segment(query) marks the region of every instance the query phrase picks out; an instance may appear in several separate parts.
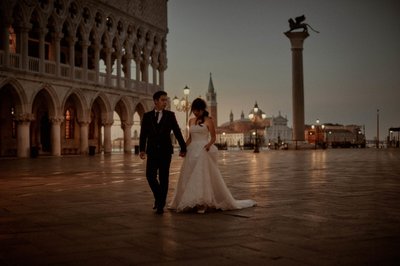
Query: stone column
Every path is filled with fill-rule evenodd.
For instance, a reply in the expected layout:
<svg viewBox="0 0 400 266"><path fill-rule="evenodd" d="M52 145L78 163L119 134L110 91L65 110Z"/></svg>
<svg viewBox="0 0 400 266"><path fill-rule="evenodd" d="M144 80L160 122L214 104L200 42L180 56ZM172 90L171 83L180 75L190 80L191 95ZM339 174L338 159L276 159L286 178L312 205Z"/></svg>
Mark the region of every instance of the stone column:
<svg viewBox="0 0 400 266"><path fill-rule="evenodd" d="M61 133L60 135L61 129L61 124L64 119L64 117L52 117L50 118L51 124L51 135L52 155L55 156L60 156L61 154Z"/></svg>
<svg viewBox="0 0 400 266"><path fill-rule="evenodd" d="M152 83L155 85L157 85L157 73L158 65L156 64L152 64L153 73L152 74Z"/></svg>
<svg viewBox="0 0 400 266"><path fill-rule="evenodd" d="M134 56L130 53L127 53L125 57L126 57L125 66L124 65L125 72L124 70L125 76L125 87L126 89L130 89L131 87L131 61L133 57Z"/></svg>
<svg viewBox="0 0 400 266"><path fill-rule="evenodd" d="M75 44L78 38L70 36L68 39L69 47L69 55L70 73L70 78L73 80L75 76Z"/></svg>
<svg viewBox="0 0 400 266"><path fill-rule="evenodd" d="M292 96L293 118L293 139L296 143L297 148L297 141L304 141L305 120L304 109L304 98L303 75L303 61L302 56L303 44L304 40L310 35L306 32L286 32L285 35L289 38L291 43L292 57Z"/></svg>
<svg viewBox="0 0 400 266"><path fill-rule="evenodd" d="M148 56L145 52L144 57L144 58L141 63L143 64L141 65L142 71L142 81L146 82L147 84L149 80L148 76L150 75L148 75L149 69L148 71L149 67L149 61Z"/></svg>
<svg viewBox="0 0 400 266"><path fill-rule="evenodd" d="M102 47L101 45L97 44L95 44L94 47L94 60L96 76L96 84L100 83L99 82L99 67L100 55L100 51Z"/></svg>
<svg viewBox="0 0 400 266"><path fill-rule="evenodd" d="M81 44L82 50L82 61L83 77L83 81L87 81L87 77L88 63L88 48L90 44L90 42L88 41L83 41L79 44Z"/></svg>
<svg viewBox="0 0 400 266"><path fill-rule="evenodd" d="M107 123L103 123L104 129L104 153L107 154L111 153L112 149L111 134L111 127L113 123L105 122Z"/></svg>
<svg viewBox="0 0 400 266"><path fill-rule="evenodd" d="M136 81L141 81L141 69L140 71L141 65L141 56L139 52L137 51L136 50L133 56L134 56L133 60L134 59L136 67L135 68L136 71L135 78Z"/></svg>
<svg viewBox="0 0 400 266"><path fill-rule="evenodd" d="M55 54L56 76L59 77L60 75L60 65L61 57L60 59L61 49L60 42L64 35L62 32L55 32L53 38L54 36L55 48Z"/></svg>
<svg viewBox="0 0 400 266"><path fill-rule="evenodd" d="M6 67L8 67L9 63L10 49L9 43L9 39L10 35L9 34L9 30L8 25L12 23L10 22L12 21L9 17L8 19L4 18L3 19L2 23L0 23L1 27L0 28L1 33L0 34L0 38L3 40L8 40L0 43L1 49L5 50L4 51L4 58L3 65Z"/></svg>
<svg viewBox="0 0 400 266"><path fill-rule="evenodd" d="M16 119L18 124L17 125L17 157L22 158L26 158L30 157L30 124L33 119L33 114L27 113L26 114L22 114L18 115Z"/></svg>
<svg viewBox="0 0 400 266"><path fill-rule="evenodd" d="M28 38L29 30L30 30L32 26L29 22L28 24L22 25L21 24L18 28L19 32L19 37L18 39L17 37L17 42L19 38L19 49L20 48L19 52L21 56L21 63L22 69L27 70L28 68L29 59L28 58Z"/></svg>
<svg viewBox="0 0 400 266"><path fill-rule="evenodd" d="M132 124L125 122L122 123L122 128L124 131L124 153L130 154L131 152L131 132Z"/></svg>
<svg viewBox="0 0 400 266"><path fill-rule="evenodd" d="M121 51L116 51L116 60L117 76L117 88L121 88L121 84L122 68L121 59L122 55Z"/></svg>
<svg viewBox="0 0 400 266"><path fill-rule="evenodd" d="M158 69L159 73L159 85L163 90L164 86L164 73L167 68L167 62L166 53L164 52L162 52L159 57L159 65Z"/></svg>
<svg viewBox="0 0 400 266"><path fill-rule="evenodd" d="M89 149L88 140L89 136L88 132L89 124L91 124L87 121L81 121L79 122L80 126L80 153L83 154L88 154L88 147Z"/></svg>
<svg viewBox="0 0 400 266"><path fill-rule="evenodd" d="M106 67L107 79L106 84L107 86L111 86L112 82L111 84L112 67L112 54L113 48L106 48Z"/></svg>
<svg viewBox="0 0 400 266"><path fill-rule="evenodd" d="M142 81L141 76L141 72L140 68L141 62L140 60L135 60L136 66L136 81Z"/></svg>
<svg viewBox="0 0 400 266"><path fill-rule="evenodd" d="M48 31L48 29L46 28L41 28L39 32L40 36L39 37L39 73L42 74L44 73L45 63L45 37Z"/></svg>

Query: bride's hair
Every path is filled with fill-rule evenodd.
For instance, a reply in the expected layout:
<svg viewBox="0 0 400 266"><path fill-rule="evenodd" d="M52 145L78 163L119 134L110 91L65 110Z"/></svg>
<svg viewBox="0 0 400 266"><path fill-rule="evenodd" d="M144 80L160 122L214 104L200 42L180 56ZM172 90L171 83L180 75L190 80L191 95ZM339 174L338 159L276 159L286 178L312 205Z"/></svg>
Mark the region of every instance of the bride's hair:
<svg viewBox="0 0 400 266"><path fill-rule="evenodd" d="M191 113L195 110L199 111L203 111L203 112L201 116L197 117L196 122L199 121L199 125L203 124L205 119L205 117L207 117L209 116L209 112L206 109L206 103L203 99L199 98L197 98L192 102L191 107Z"/></svg>

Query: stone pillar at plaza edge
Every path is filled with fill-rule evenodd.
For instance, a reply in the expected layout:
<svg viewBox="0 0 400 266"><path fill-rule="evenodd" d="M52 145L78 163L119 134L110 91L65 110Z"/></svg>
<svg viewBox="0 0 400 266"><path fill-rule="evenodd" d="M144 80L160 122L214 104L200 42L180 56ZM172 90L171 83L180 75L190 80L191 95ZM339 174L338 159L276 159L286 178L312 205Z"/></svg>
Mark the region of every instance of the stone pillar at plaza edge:
<svg viewBox="0 0 400 266"><path fill-rule="evenodd" d="M289 39L291 43L292 57L292 92L293 126L293 136L292 140L296 143L296 149L297 147L297 141L304 141L305 118L304 111L304 98L303 75L303 61L302 56L303 44L304 40L310 35L306 32L285 32L285 34Z"/></svg>

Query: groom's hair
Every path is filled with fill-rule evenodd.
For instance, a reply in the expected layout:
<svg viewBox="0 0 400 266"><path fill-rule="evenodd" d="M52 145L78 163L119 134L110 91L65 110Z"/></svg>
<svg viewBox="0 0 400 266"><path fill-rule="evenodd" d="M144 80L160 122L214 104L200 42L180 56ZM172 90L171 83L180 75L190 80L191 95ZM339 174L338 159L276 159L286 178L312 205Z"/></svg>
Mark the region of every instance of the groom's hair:
<svg viewBox="0 0 400 266"><path fill-rule="evenodd" d="M167 93L164 91L158 91L154 93L153 96L153 100L159 100L162 95L167 96Z"/></svg>

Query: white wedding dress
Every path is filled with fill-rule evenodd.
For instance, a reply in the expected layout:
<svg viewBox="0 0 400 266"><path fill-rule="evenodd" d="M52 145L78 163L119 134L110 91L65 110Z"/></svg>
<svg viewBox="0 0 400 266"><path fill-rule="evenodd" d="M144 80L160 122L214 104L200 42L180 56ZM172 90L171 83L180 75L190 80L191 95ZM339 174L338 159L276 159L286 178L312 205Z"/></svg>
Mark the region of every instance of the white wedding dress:
<svg viewBox="0 0 400 266"><path fill-rule="evenodd" d="M187 148L187 153L182 165L180 175L176 187L173 198L168 207L178 212L187 211L199 206L205 207L208 209L230 210L239 209L255 206L256 202L252 200L235 200L228 189L218 168L217 163L217 156L218 150L213 144L208 152L204 147L209 142L209 132L206 125L193 125L190 127L191 141Z"/></svg>

